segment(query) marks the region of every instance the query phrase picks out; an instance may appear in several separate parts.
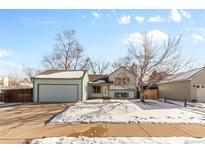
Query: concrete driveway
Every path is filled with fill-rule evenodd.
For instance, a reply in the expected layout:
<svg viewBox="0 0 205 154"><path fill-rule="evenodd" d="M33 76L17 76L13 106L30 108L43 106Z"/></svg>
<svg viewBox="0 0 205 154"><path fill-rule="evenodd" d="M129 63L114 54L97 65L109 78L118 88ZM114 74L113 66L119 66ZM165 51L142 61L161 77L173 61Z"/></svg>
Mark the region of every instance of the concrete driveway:
<svg viewBox="0 0 205 154"><path fill-rule="evenodd" d="M205 125L179 125L157 124L89 124L67 125L46 125L45 122L47 121L58 113L62 111L73 104L67 103L63 104L40 104L36 105L30 104L19 106L13 109L5 110L0 111L0 143L27 143L31 139L59 136L71 136L76 137L80 136L99 137L108 137L106 136L119 137L144 137L149 136L158 137L181 136L201 137L205 137Z"/></svg>
<svg viewBox="0 0 205 154"><path fill-rule="evenodd" d="M48 129L47 128L44 123L56 114L73 104L66 103L68 104L40 104L36 105L32 104L27 104L15 107L16 108L5 110L0 110L0 143L21 143L27 139L31 137L42 137L45 132L44 130ZM42 134L36 134L39 130Z"/></svg>

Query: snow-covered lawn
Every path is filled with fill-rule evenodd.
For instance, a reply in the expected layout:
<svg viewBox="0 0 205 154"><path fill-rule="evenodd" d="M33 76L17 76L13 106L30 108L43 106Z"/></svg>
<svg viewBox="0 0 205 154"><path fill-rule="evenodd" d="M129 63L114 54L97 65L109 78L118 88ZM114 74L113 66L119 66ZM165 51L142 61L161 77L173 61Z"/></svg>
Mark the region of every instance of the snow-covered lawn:
<svg viewBox="0 0 205 154"><path fill-rule="evenodd" d="M185 137L105 137L107 138L95 137L91 138L87 137L78 137L80 138L72 137L50 137L52 138L36 139L32 140L31 143L32 144L205 144L205 138L201 138Z"/></svg>
<svg viewBox="0 0 205 154"><path fill-rule="evenodd" d="M186 124L190 123L201 124L205 124L205 113L195 110L189 108L185 108L181 106L162 102L155 100L147 100L147 103L143 103L138 100L117 100L111 99L109 103L104 103L100 100L91 100L84 102L79 102L74 105L70 107L62 113L59 114L50 121L51 124L55 124L68 123L72 124L81 123L174 123L176 124L181 123Z"/></svg>

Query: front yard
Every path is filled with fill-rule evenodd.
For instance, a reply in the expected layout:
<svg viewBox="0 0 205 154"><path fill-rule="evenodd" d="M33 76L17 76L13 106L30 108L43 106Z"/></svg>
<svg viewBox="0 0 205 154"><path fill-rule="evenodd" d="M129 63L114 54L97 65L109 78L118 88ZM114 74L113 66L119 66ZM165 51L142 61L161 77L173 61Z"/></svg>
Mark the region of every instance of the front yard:
<svg viewBox="0 0 205 154"><path fill-rule="evenodd" d="M2 110L0 110L0 143L27 143L31 141L30 143L108 143L186 143L205 143L205 127L203 118L204 118L204 113L196 110L189 107L185 108L179 105L169 104L157 101L152 101L150 100L143 104L135 100L89 100L87 101L74 104L68 103L64 104L60 103L52 104L29 104L15 106L11 108L3 106ZM55 124L64 124L62 125L53 125ZM46 124L51 119L50 123Z"/></svg>
<svg viewBox="0 0 205 154"><path fill-rule="evenodd" d="M163 123L170 124L205 124L205 113L191 108L186 108L182 106L173 104L166 103L156 100L147 100L147 102L143 103L138 100L118 100L112 99L108 102L104 104L102 100L89 100L85 102L79 102L74 105L70 107L62 113L53 118L50 122L50 124L61 124L66 123L70 124L85 123L158 123L165 124Z"/></svg>

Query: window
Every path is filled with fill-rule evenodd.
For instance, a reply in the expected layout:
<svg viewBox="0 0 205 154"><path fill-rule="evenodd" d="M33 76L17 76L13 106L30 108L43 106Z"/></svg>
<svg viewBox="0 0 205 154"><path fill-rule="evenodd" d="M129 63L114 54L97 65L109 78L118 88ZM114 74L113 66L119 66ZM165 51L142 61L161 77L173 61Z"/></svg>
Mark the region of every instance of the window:
<svg viewBox="0 0 205 154"><path fill-rule="evenodd" d="M127 76L127 84L130 84L130 80Z"/></svg>
<svg viewBox="0 0 205 154"><path fill-rule="evenodd" d="M193 87L196 87L196 85L193 85Z"/></svg>
<svg viewBox="0 0 205 154"><path fill-rule="evenodd" d="M204 88L203 84L201 87L202 88Z"/></svg>
<svg viewBox="0 0 205 154"><path fill-rule="evenodd" d="M129 93L125 92L115 92L114 95L114 97L119 98L128 98L129 97Z"/></svg>
<svg viewBox="0 0 205 154"><path fill-rule="evenodd" d="M116 86L117 85L126 85L130 84L130 79L123 73L122 73L117 76L119 77L116 77L114 82Z"/></svg>
<svg viewBox="0 0 205 154"><path fill-rule="evenodd" d="M93 93L101 93L101 86L94 86L92 87L93 89Z"/></svg>
<svg viewBox="0 0 205 154"><path fill-rule="evenodd" d="M200 88L199 84L198 86L197 84L197 88Z"/></svg>

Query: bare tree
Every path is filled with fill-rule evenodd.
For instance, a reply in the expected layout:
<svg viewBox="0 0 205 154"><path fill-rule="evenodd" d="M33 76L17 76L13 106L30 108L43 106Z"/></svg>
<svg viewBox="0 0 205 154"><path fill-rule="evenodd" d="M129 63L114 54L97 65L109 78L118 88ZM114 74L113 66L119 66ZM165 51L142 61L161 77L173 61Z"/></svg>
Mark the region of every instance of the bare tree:
<svg viewBox="0 0 205 154"><path fill-rule="evenodd" d="M39 73L40 73L41 70L29 67L24 67L23 70L24 73L29 79L31 83L33 77Z"/></svg>
<svg viewBox="0 0 205 154"><path fill-rule="evenodd" d="M133 60L132 59L130 56L127 56L120 58L113 63L112 66L115 70L116 69L122 66L127 67L125 68L130 68L131 67L131 63L129 63Z"/></svg>
<svg viewBox="0 0 205 154"><path fill-rule="evenodd" d="M43 57L43 65L48 68L56 69L73 70L79 69L83 69L88 65L87 57L86 59L83 55L83 49L75 37L75 31L71 30L72 31L66 30L68 31L63 31L63 33L62 34L58 34L57 37L56 42L54 46L53 51L52 53Z"/></svg>
<svg viewBox="0 0 205 154"><path fill-rule="evenodd" d="M149 81L149 77L153 71L161 72L165 72L168 74L172 74L177 72L183 68L187 67L187 65L191 61L187 61L182 58L181 57L181 53L179 49L180 39L181 41L181 35L178 37L170 37L165 41L162 43L158 42L158 43L154 42L152 38L149 38L145 35L141 43L136 45L132 43L129 44L128 52L128 56L125 57L120 59L116 64L115 62L115 66L119 66L122 64L129 68L135 75L137 79L137 86L140 93L140 99L143 103L144 101L144 87Z"/></svg>
<svg viewBox="0 0 205 154"><path fill-rule="evenodd" d="M89 68L90 72L92 72L94 74L103 74L107 73L110 65L110 63L104 60L99 60L89 59Z"/></svg>

